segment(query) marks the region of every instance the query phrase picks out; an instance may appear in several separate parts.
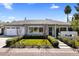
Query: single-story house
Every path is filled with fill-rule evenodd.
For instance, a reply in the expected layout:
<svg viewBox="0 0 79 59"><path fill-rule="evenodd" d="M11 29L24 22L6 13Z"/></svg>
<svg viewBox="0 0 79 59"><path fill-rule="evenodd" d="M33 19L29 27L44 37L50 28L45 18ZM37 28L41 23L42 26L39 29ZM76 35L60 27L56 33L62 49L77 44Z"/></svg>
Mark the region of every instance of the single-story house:
<svg viewBox="0 0 79 59"><path fill-rule="evenodd" d="M58 21L49 19L44 19L46 20L26 20L16 21L8 22L4 23L2 28L0 27L1 30L0 31L3 31L0 33L3 33L3 35L10 36L23 35L50 35L56 37L60 31L67 31L71 30L70 25L70 23Z"/></svg>

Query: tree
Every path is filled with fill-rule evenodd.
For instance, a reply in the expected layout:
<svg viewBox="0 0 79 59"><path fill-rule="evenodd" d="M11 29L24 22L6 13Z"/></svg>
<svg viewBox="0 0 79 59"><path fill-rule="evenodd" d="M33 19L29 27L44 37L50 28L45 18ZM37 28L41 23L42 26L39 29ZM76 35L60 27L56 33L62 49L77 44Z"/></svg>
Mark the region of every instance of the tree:
<svg viewBox="0 0 79 59"><path fill-rule="evenodd" d="M79 20L79 14L77 13L76 12L73 16L73 20Z"/></svg>
<svg viewBox="0 0 79 59"><path fill-rule="evenodd" d="M77 12L77 13L74 14L71 22L72 29L78 32L78 36L79 34L79 3L78 2L76 6L75 7L75 8Z"/></svg>
<svg viewBox="0 0 79 59"><path fill-rule="evenodd" d="M79 3L77 3L77 6L76 4L75 8L79 15Z"/></svg>
<svg viewBox="0 0 79 59"><path fill-rule="evenodd" d="M74 20L79 20L79 3L77 3L75 7L75 10L78 12L74 14L73 17Z"/></svg>
<svg viewBox="0 0 79 59"><path fill-rule="evenodd" d="M69 22L69 15L71 12L72 11L70 6L68 5L67 5L64 10L64 13L67 14L67 22Z"/></svg>
<svg viewBox="0 0 79 59"><path fill-rule="evenodd" d="M75 18L71 23L72 29L78 32L78 36L79 34L79 20L75 20Z"/></svg>

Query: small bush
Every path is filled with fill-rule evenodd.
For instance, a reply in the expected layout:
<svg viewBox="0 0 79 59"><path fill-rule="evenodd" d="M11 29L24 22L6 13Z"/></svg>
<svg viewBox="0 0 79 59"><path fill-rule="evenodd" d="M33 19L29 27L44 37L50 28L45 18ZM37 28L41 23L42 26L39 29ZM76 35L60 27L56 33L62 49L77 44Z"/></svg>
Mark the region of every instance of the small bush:
<svg viewBox="0 0 79 59"><path fill-rule="evenodd" d="M75 44L76 48L79 48L79 41L77 40L75 40Z"/></svg>
<svg viewBox="0 0 79 59"><path fill-rule="evenodd" d="M6 47L9 47L14 44L18 41L21 40L21 37L17 38L16 36L16 38L8 39L6 42Z"/></svg>
<svg viewBox="0 0 79 59"><path fill-rule="evenodd" d="M69 39L67 38L63 38L63 40L62 41L67 44Z"/></svg>
<svg viewBox="0 0 79 59"><path fill-rule="evenodd" d="M26 47L25 44L24 45L22 41L18 41L20 42L16 42L15 44L11 45L11 48L25 48Z"/></svg>
<svg viewBox="0 0 79 59"><path fill-rule="evenodd" d="M57 42L59 41L54 41L52 45L56 48L58 48L59 43Z"/></svg>
<svg viewBox="0 0 79 59"><path fill-rule="evenodd" d="M75 40L69 40L68 43L68 45L74 48L75 46Z"/></svg>
<svg viewBox="0 0 79 59"><path fill-rule="evenodd" d="M48 40L52 43L53 47L58 48L59 42L58 43L57 39L53 38L52 36L48 36Z"/></svg>

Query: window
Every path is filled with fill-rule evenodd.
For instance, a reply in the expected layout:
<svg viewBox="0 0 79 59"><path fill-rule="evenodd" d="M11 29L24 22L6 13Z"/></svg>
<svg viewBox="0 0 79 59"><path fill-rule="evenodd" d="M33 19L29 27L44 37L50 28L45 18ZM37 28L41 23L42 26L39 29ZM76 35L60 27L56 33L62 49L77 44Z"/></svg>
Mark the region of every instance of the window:
<svg viewBox="0 0 79 59"><path fill-rule="evenodd" d="M43 32L43 28L41 26L39 29L39 32Z"/></svg>
<svg viewBox="0 0 79 59"><path fill-rule="evenodd" d="M66 31L66 28L63 27L59 29L62 31Z"/></svg>
<svg viewBox="0 0 79 59"><path fill-rule="evenodd" d="M42 33L43 31L43 27L29 27L29 33Z"/></svg>
<svg viewBox="0 0 79 59"><path fill-rule="evenodd" d="M32 33L33 31L33 27L29 27L29 33Z"/></svg>
<svg viewBox="0 0 79 59"><path fill-rule="evenodd" d="M35 26L33 32L38 32L38 28L36 27Z"/></svg>
<svg viewBox="0 0 79 59"><path fill-rule="evenodd" d="M15 27L12 27L12 29L15 29Z"/></svg>
<svg viewBox="0 0 79 59"><path fill-rule="evenodd" d="M20 29L20 27L15 27L18 29Z"/></svg>
<svg viewBox="0 0 79 59"><path fill-rule="evenodd" d="M8 29L10 29L10 27L5 27Z"/></svg>

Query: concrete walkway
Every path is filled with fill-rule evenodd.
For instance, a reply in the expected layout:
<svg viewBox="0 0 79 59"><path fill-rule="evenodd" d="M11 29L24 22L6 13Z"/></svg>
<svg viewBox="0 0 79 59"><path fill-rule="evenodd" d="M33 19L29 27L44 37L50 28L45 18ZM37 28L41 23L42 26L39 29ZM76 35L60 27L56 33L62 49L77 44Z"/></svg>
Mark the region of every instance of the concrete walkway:
<svg viewBox="0 0 79 59"><path fill-rule="evenodd" d="M72 48L62 42L58 40L59 44L59 48L62 48L60 49L66 48L70 49Z"/></svg>

